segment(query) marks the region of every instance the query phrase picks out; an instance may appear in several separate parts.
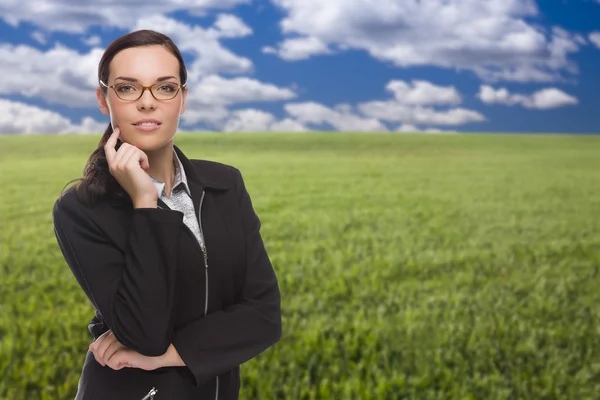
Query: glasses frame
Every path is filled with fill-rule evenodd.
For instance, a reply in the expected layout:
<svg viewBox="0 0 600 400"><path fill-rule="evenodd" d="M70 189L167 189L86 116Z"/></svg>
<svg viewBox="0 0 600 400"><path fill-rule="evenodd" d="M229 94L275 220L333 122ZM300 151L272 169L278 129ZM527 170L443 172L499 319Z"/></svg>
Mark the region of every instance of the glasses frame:
<svg viewBox="0 0 600 400"><path fill-rule="evenodd" d="M138 98L134 99L125 99L121 98L115 87L118 84L109 85L105 84L102 80L99 80L100 84L104 86L104 87L108 89L112 88L118 98L124 101L136 101L140 99L143 95L146 90L147 90L151 93L152 97L158 101L166 101L174 99L182 89L186 86L187 82L183 84L177 84L178 88L172 98L166 99L158 99L154 94L151 88L155 85L162 82L157 82L149 86L145 86L135 82L130 82L138 85L142 87L141 93ZM174 82L166 82L172 84Z"/></svg>

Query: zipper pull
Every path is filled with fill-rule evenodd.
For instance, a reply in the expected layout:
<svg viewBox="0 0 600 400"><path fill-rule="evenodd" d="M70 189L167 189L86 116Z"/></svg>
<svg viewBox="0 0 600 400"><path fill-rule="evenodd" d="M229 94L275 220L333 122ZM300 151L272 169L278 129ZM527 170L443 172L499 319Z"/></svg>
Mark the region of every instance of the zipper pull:
<svg viewBox="0 0 600 400"><path fill-rule="evenodd" d="M153 400L157 392L158 394L158 390L153 387L150 391L142 400Z"/></svg>

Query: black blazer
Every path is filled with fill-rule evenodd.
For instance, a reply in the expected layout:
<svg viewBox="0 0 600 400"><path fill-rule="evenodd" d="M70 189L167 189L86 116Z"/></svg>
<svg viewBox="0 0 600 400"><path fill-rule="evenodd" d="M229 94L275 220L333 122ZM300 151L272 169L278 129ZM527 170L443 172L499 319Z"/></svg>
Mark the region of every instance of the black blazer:
<svg viewBox="0 0 600 400"><path fill-rule="evenodd" d="M178 147L174 147L184 167L205 241L205 254L190 230L183 224L183 212L171 210L159 199L159 208L133 208L131 203L107 196L90 209L78 201L74 187L70 187L55 203L52 212L56 238L66 262L97 312L87 326L95 339L110 328L121 344L144 355L153 356L163 355L172 342L185 363L186 367L163 367L153 371L130 368L115 370L97 363L91 352L87 351L78 387L77 400L141 400L154 386L158 391L155 400L216 399L223 400L238 399L240 386L239 366L276 343L281 336L280 294L277 279L260 235L261 223L254 209L240 172L237 168L213 161L188 159Z"/></svg>

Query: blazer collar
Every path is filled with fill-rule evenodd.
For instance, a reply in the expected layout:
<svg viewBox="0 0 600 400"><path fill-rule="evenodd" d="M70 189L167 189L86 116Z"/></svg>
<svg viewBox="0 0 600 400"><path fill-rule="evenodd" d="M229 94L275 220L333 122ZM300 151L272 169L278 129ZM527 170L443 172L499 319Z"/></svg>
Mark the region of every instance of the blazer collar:
<svg viewBox="0 0 600 400"><path fill-rule="evenodd" d="M190 159L188 159L180 148L175 145L173 145L175 151L185 171L186 177L188 178L188 182L194 182L202 188L210 189L223 190L231 189L229 182L219 180L207 170L194 166Z"/></svg>

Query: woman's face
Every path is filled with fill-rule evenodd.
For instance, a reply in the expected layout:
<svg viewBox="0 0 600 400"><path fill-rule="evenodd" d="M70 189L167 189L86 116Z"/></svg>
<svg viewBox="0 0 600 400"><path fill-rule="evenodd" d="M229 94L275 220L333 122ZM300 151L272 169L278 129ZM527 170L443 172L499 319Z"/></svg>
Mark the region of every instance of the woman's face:
<svg viewBox="0 0 600 400"><path fill-rule="evenodd" d="M95 90L101 111L110 117L113 128L120 127L120 140L129 143L143 150L150 151L161 148L172 141L178 127L180 115L185 111L185 101L187 93L187 87L179 91L175 98L168 100L158 100L153 97L149 90L145 90L141 98L137 100L123 100L117 96L113 88L108 89L105 98L100 86ZM124 49L116 54L109 66L108 86L116 84L132 84L130 80L119 79L122 77L138 79L135 83L146 86L154 85L162 77L172 77L160 82L164 84L172 83L181 84L179 77L179 64L177 58L161 45L154 45ZM136 127L135 123L144 119L154 119L160 121L158 128L151 131L144 131L142 127ZM120 89L127 91L130 87Z"/></svg>

